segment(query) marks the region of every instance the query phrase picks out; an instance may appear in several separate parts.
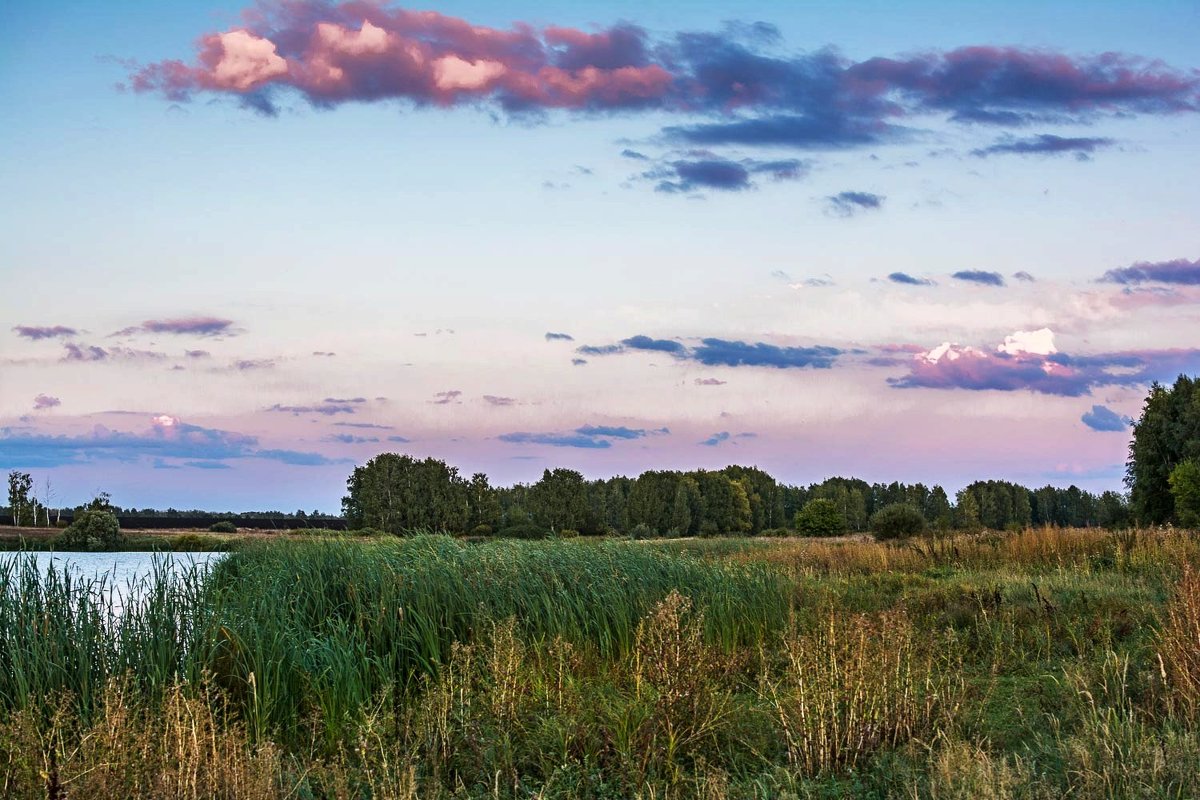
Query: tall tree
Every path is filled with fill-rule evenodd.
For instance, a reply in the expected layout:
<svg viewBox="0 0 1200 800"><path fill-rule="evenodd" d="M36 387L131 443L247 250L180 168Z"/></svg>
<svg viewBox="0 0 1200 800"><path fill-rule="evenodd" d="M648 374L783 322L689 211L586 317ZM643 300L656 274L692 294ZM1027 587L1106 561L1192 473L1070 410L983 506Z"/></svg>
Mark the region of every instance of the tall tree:
<svg viewBox="0 0 1200 800"><path fill-rule="evenodd" d="M467 481L460 476L457 469L433 458L418 461L406 455L389 453L377 456L361 467L356 467L347 481L348 494L342 499L343 511L352 526L375 528L396 534L419 530L458 532L464 530L468 519L470 503Z"/></svg>
<svg viewBox="0 0 1200 800"><path fill-rule="evenodd" d="M545 470L541 479L530 487L528 504L536 522L553 531L568 529L578 530L584 527L589 510L588 487L581 473L568 469L559 468L552 470Z"/></svg>
<svg viewBox="0 0 1200 800"><path fill-rule="evenodd" d="M1141 414L1134 426L1127 464L1125 481L1130 490L1130 505L1137 520L1144 524L1164 524L1175 519L1175 499L1171 492L1170 475L1179 464L1189 459L1200 458L1200 380L1181 375L1169 389L1156 383L1152 385Z"/></svg>
<svg viewBox="0 0 1200 800"><path fill-rule="evenodd" d="M32 523L32 500L30 495L33 484L31 474L13 470L8 475L8 501L12 516L14 526Z"/></svg>

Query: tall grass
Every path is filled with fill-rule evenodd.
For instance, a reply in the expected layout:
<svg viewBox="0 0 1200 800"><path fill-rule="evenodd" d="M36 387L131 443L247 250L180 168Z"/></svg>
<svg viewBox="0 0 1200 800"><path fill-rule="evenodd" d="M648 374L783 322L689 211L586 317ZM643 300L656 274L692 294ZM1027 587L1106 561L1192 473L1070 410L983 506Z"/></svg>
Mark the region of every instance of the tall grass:
<svg viewBox="0 0 1200 800"><path fill-rule="evenodd" d="M1199 547L1188 535L1166 531L1131 535L1038 531L909 545L793 541L696 547L634 542L493 542L470 546L445 537L255 542L205 570L161 564L131 587L79 578L62 568L38 569L31 559L0 561L0 797L509 798L1038 797L1190 797L1200 792L1197 669L1200 657Z"/></svg>

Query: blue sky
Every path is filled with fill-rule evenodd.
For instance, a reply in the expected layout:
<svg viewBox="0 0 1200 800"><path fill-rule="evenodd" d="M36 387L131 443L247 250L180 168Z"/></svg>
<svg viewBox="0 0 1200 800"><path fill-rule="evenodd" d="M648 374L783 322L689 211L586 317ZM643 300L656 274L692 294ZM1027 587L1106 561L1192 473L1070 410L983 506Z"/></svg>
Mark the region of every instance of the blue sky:
<svg viewBox="0 0 1200 800"><path fill-rule="evenodd" d="M1117 488L1128 435L1120 421L1136 414L1148 381L1199 367L1196 218L1200 151L1195 147L1200 80L1193 39L1200 13L1194 3L1031 4L889 3L444 3L407 16L402 6L308 4L308 12L244 18L241 3L176 3L148 14L142 4L8 3L0 12L0 98L10 122L0 129L0 272L0 466L51 475L73 497L104 487L126 505L334 508L350 466L386 449L441 457L509 483L561 463L595 475L754 462L790 481L813 481L836 473L961 485L975 476ZM818 125L821 141L761 143L730 132L736 122L759 129L782 122ZM327 399L363 399L344 412L274 410L321 408ZM630 438L581 435L590 426L646 432ZM699 55L685 51L688 32L709 34ZM717 51L754 66L733 77ZM422 50L419 69L394 54Z"/></svg>

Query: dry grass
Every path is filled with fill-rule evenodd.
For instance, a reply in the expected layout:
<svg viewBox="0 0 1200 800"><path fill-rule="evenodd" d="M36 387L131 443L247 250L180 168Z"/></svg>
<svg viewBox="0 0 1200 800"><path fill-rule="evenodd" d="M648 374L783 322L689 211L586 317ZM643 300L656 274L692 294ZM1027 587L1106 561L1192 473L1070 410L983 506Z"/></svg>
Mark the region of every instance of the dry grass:
<svg viewBox="0 0 1200 800"><path fill-rule="evenodd" d="M871 752L896 746L915 737L932 736L940 719L952 717L962 699L962 683L953 670L940 669L932 650L940 643L918 644L911 621L903 613L893 612L873 617L858 615L844 617L830 616L825 624L811 634L788 637L785 646L787 666L782 679L769 683L769 694L786 741L789 763L804 774L813 775L856 765Z"/></svg>
<svg viewBox="0 0 1200 800"><path fill-rule="evenodd" d="M1163 695L1170 712L1192 722L1200 718L1200 575L1190 566L1185 569L1166 610L1166 619L1158 634L1158 660L1161 677L1168 690Z"/></svg>

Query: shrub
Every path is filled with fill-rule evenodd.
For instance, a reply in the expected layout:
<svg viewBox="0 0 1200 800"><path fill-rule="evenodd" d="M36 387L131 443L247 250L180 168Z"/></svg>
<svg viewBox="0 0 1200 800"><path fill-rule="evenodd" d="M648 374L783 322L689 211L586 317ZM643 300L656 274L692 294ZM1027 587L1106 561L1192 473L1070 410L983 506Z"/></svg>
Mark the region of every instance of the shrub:
<svg viewBox="0 0 1200 800"><path fill-rule="evenodd" d="M870 518L870 528L877 538L882 540L891 539L907 538L922 533L926 528L926 521L920 511L913 505L902 503L895 503L883 507Z"/></svg>
<svg viewBox="0 0 1200 800"><path fill-rule="evenodd" d="M209 526L209 531L213 533L233 534L237 532L237 526L231 521L224 520L214 523Z"/></svg>
<svg viewBox="0 0 1200 800"><path fill-rule="evenodd" d="M386 535L384 531L375 528L365 527L348 531L351 535L359 537L377 537Z"/></svg>
<svg viewBox="0 0 1200 800"><path fill-rule="evenodd" d="M846 523L843 515L834 502L827 499L815 499L807 502L801 510L797 512L795 521L798 534L810 536L833 536L842 533L846 528Z"/></svg>
<svg viewBox="0 0 1200 800"><path fill-rule="evenodd" d="M578 530L567 528L558 530L557 534L559 538L576 538L580 536L580 534Z"/></svg>
<svg viewBox="0 0 1200 800"><path fill-rule="evenodd" d="M471 530L470 535L484 537L493 535L493 526L486 524L481 524L476 526Z"/></svg>
<svg viewBox="0 0 1200 800"><path fill-rule="evenodd" d="M637 540L657 538L658 534L655 530L645 523L639 523L631 529L630 534L631 538Z"/></svg>
<svg viewBox="0 0 1200 800"><path fill-rule="evenodd" d="M720 532L716 523L710 520L704 520L699 527L699 535L702 537L710 537L717 536Z"/></svg>
<svg viewBox="0 0 1200 800"><path fill-rule="evenodd" d="M116 549L125 541L115 514L107 511L84 511L79 514L71 525L65 529L55 542L59 548L76 550L99 551Z"/></svg>
<svg viewBox="0 0 1200 800"><path fill-rule="evenodd" d="M526 540L546 538L549 533L547 529L531 522L513 524L500 529L496 535L503 538L520 539L526 539Z"/></svg>

